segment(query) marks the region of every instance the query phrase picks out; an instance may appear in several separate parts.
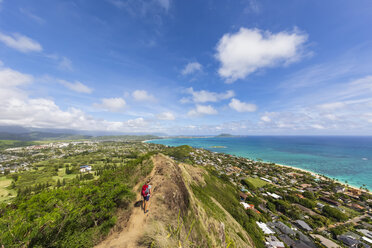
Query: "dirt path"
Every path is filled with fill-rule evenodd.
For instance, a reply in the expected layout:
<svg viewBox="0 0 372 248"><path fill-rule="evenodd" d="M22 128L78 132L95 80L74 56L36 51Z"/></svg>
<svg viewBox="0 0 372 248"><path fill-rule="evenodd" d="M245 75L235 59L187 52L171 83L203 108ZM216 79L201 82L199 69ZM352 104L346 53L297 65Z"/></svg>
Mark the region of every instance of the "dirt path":
<svg viewBox="0 0 372 248"><path fill-rule="evenodd" d="M149 213L145 214L142 208L142 198L140 195L139 190L142 185L143 181L141 181L134 187L134 191L137 193L137 197L135 206L132 211L130 218L126 226L122 231L118 233L114 233L98 245L97 244L96 248L134 248L139 247L138 242L139 239L143 234L144 225L145 226L149 219ZM154 167L150 175L146 178L153 178L155 171L155 162ZM151 212L151 202L155 199L151 199L149 206Z"/></svg>

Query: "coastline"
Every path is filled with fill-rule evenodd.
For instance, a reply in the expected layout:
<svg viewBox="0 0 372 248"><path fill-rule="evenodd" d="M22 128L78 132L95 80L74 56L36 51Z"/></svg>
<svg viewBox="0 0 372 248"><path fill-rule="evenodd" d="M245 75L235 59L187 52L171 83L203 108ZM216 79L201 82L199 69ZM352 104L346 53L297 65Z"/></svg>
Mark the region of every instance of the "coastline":
<svg viewBox="0 0 372 248"><path fill-rule="evenodd" d="M326 180L332 180L331 178L326 175L324 176L316 172L300 168L293 166L283 164L279 164L272 161L261 161L267 163L272 163L278 166L279 166L296 170L307 173L309 173L313 176L319 179ZM368 191L364 189L359 189L361 188L355 185L347 184L338 180L336 182L346 187L346 188L350 188L371 194L372 194L372 192ZM155 141L161 139L155 139L151 140L147 140L141 142L145 143ZM232 154L227 153L220 151L218 152L221 153L232 155ZM368 190L372 190L372 189L368 189Z"/></svg>
<svg viewBox="0 0 372 248"><path fill-rule="evenodd" d="M300 168L299 168L292 166L275 163L276 166L293 169L293 170L297 170L302 172L309 173L313 176L317 178L317 179L326 180L332 180L332 179L328 177L324 177L324 176L312 171ZM371 194L372 193L364 189L359 188L356 186L348 184L338 181L335 182L339 183L347 188L351 188L357 190L367 193Z"/></svg>

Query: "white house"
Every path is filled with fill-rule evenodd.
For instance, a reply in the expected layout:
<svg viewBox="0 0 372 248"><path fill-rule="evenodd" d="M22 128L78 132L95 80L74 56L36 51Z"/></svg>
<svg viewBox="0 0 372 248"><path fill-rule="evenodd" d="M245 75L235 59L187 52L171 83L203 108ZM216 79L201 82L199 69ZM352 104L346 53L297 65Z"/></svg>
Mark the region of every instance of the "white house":
<svg viewBox="0 0 372 248"><path fill-rule="evenodd" d="M92 169L93 168L89 165L82 165L84 166L80 166L80 171L81 173L90 172Z"/></svg>

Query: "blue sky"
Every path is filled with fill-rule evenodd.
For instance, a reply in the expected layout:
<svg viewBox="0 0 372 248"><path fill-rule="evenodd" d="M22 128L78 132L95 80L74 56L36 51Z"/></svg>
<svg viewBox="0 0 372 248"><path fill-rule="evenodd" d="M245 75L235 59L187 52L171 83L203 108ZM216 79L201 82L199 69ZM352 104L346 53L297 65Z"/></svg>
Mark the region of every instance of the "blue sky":
<svg viewBox="0 0 372 248"><path fill-rule="evenodd" d="M216 134L224 132L236 134L304 134L324 135L345 134L372 135L372 14L372 2L368 0L354 1L267 1L247 0L207 1L147 0L90 0L61 1L39 0L0 0L0 125L19 125L27 127L54 128L98 131L151 132L173 134Z"/></svg>

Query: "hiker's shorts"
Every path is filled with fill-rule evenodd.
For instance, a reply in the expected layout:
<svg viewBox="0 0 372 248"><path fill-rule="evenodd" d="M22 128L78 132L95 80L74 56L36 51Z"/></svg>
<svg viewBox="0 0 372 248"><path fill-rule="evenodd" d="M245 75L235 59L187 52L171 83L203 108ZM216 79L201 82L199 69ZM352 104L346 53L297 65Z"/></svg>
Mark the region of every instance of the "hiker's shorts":
<svg viewBox="0 0 372 248"><path fill-rule="evenodd" d="M150 195L146 195L148 196L143 196L143 197L145 201L149 201Z"/></svg>

